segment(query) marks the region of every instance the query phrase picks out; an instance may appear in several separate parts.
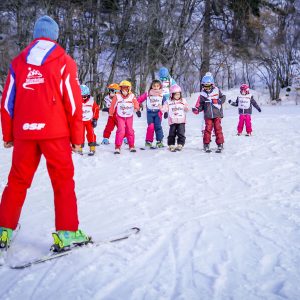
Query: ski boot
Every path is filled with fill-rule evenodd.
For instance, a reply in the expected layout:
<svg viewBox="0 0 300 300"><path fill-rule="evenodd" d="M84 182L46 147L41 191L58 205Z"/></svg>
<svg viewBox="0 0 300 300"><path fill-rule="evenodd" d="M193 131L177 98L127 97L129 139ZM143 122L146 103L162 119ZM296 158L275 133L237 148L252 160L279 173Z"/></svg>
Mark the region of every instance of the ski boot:
<svg viewBox="0 0 300 300"><path fill-rule="evenodd" d="M237 136L241 136L243 134L238 132L237 135Z"/></svg>
<svg viewBox="0 0 300 300"><path fill-rule="evenodd" d="M132 147L128 150L133 153L137 151L136 150L135 147Z"/></svg>
<svg viewBox="0 0 300 300"><path fill-rule="evenodd" d="M78 153L79 155L83 155L83 148L81 146Z"/></svg>
<svg viewBox="0 0 300 300"><path fill-rule="evenodd" d="M83 155L83 149L85 145L85 143L81 144L78 154L81 155Z"/></svg>
<svg viewBox="0 0 300 300"><path fill-rule="evenodd" d="M157 141L156 144L156 148L163 148L164 146L162 142L163 141Z"/></svg>
<svg viewBox="0 0 300 300"><path fill-rule="evenodd" d="M1 227L0 228L0 249L7 249L10 245L11 237L12 239L13 230L9 228Z"/></svg>
<svg viewBox="0 0 300 300"><path fill-rule="evenodd" d="M181 151L183 149L183 145L179 144L178 144L176 148L176 151Z"/></svg>
<svg viewBox="0 0 300 300"><path fill-rule="evenodd" d="M216 152L217 153L221 153L223 149L223 144L218 144L218 146Z"/></svg>
<svg viewBox="0 0 300 300"><path fill-rule="evenodd" d="M109 139L107 138L103 138L102 142L101 143L101 144L108 145L109 143Z"/></svg>
<svg viewBox="0 0 300 300"><path fill-rule="evenodd" d="M95 152L95 146L90 146L90 152L87 154L90 156L94 156Z"/></svg>
<svg viewBox="0 0 300 300"><path fill-rule="evenodd" d="M169 149L171 152L176 152L176 148L175 145L171 145L170 144Z"/></svg>
<svg viewBox="0 0 300 300"><path fill-rule="evenodd" d="M251 135L251 133L248 133L244 136L250 137Z"/></svg>
<svg viewBox="0 0 300 300"><path fill-rule="evenodd" d="M126 144L127 146L128 142L128 139L125 137L123 140L124 144Z"/></svg>
<svg viewBox="0 0 300 300"><path fill-rule="evenodd" d="M145 148L151 148L152 146L152 142L146 141L145 144Z"/></svg>
<svg viewBox="0 0 300 300"><path fill-rule="evenodd" d="M91 237L87 236L82 230L78 230L76 231L59 231L52 233L53 238L55 243L51 246L50 250L54 252L61 252L70 250L73 247L85 245L89 243L93 243Z"/></svg>
<svg viewBox="0 0 300 300"><path fill-rule="evenodd" d="M204 150L206 153L210 153L211 151L209 147L211 145L207 144L204 144Z"/></svg>
<svg viewBox="0 0 300 300"><path fill-rule="evenodd" d="M120 154L120 148L116 148L114 152L114 154Z"/></svg>

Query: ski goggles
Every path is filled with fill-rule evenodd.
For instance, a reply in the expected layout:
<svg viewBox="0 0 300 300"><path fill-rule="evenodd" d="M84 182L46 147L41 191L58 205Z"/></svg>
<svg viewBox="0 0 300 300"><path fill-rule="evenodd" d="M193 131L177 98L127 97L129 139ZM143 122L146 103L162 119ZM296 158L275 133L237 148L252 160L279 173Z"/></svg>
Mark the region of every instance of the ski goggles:
<svg viewBox="0 0 300 300"><path fill-rule="evenodd" d="M119 90L112 89L108 89L108 92L111 93L117 93L118 91Z"/></svg>
<svg viewBox="0 0 300 300"><path fill-rule="evenodd" d="M82 96L82 99L86 100L90 98L90 95L86 95Z"/></svg>
<svg viewBox="0 0 300 300"><path fill-rule="evenodd" d="M164 77L160 78L160 81L169 81L169 78L167 77Z"/></svg>
<svg viewBox="0 0 300 300"><path fill-rule="evenodd" d="M204 89L208 89L212 88L213 85L211 84L202 84L202 85Z"/></svg>

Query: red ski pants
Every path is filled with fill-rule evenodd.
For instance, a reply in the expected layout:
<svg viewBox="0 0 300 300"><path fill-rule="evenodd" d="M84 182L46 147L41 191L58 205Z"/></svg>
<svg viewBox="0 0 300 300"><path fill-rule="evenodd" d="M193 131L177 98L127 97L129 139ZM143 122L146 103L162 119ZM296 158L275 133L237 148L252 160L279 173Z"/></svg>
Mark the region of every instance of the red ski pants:
<svg viewBox="0 0 300 300"><path fill-rule="evenodd" d="M216 144L223 144L224 142L224 138L221 125L221 118L216 118L212 119L205 119L205 129L203 139L203 143L205 144L209 144L211 141L211 137L212 129L214 129L216 138Z"/></svg>
<svg viewBox="0 0 300 300"><path fill-rule="evenodd" d="M115 113L113 116L109 116L106 126L103 133L103 138L105 138L109 139L112 131L113 131L116 126L117 128L117 118Z"/></svg>
<svg viewBox="0 0 300 300"><path fill-rule="evenodd" d="M84 136L86 131L86 137L89 144L91 143L94 144L96 143L96 136L94 132L94 127L93 129L91 121L83 121L83 140L85 140L85 138Z"/></svg>
<svg viewBox="0 0 300 300"><path fill-rule="evenodd" d="M3 192L0 207L0 226L8 228L15 229L18 223L28 188L31 186L32 180L40 161L42 153L45 158L54 193L55 217L55 222L56 230L61 230L76 231L78 227L77 202L75 192L75 184L73 179L74 173L74 168L73 164L69 137L62 138L36 141L26 140L15 140L12 159L12 164L8 179L8 182ZM42 193L40 196L43 197Z"/></svg>

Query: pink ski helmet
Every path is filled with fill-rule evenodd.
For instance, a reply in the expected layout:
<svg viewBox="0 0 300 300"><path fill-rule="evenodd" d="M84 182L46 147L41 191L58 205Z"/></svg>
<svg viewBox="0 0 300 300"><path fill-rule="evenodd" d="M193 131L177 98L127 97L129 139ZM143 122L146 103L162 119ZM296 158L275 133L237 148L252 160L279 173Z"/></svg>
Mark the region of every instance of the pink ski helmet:
<svg viewBox="0 0 300 300"><path fill-rule="evenodd" d="M170 88L170 94L179 93L177 92L181 93L182 92L180 86L176 84L174 86L173 84Z"/></svg>
<svg viewBox="0 0 300 300"><path fill-rule="evenodd" d="M242 95L243 91L245 94L249 94L249 86L246 84L242 84L240 87L240 92Z"/></svg>

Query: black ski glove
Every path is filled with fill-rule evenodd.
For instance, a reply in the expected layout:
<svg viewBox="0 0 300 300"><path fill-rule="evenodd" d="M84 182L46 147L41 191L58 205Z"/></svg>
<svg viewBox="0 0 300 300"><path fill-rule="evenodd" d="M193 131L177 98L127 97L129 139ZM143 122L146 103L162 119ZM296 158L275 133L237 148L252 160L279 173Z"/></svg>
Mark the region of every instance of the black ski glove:
<svg viewBox="0 0 300 300"><path fill-rule="evenodd" d="M109 112L109 108L106 107L101 110L104 112Z"/></svg>
<svg viewBox="0 0 300 300"><path fill-rule="evenodd" d="M164 116L164 119L167 119L168 117L168 112L165 112L163 116Z"/></svg>
<svg viewBox="0 0 300 300"><path fill-rule="evenodd" d="M91 124L92 122L92 127L95 128L96 128L97 124L97 120L96 119L92 119Z"/></svg>
<svg viewBox="0 0 300 300"><path fill-rule="evenodd" d="M257 110L260 112L263 110L259 109Z"/></svg>
<svg viewBox="0 0 300 300"><path fill-rule="evenodd" d="M233 100L228 100L229 105L232 101Z"/></svg>
<svg viewBox="0 0 300 300"><path fill-rule="evenodd" d="M141 116L141 111L137 111L136 114L138 117L139 119Z"/></svg>

